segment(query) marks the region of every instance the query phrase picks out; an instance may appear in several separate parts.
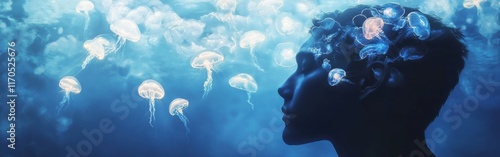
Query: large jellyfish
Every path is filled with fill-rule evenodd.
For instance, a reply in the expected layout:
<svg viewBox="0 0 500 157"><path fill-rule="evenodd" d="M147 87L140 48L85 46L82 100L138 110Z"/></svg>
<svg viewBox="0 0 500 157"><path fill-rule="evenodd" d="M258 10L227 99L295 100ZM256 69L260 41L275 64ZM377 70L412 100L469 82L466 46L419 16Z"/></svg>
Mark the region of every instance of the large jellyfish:
<svg viewBox="0 0 500 157"><path fill-rule="evenodd" d="M186 133L189 133L190 131L190 130L187 125L189 121L188 120L186 116L184 115L183 110L189 106L189 102L185 99L179 98L175 98L170 104L169 109L169 113L173 116L177 115L183 123L186 129Z"/></svg>
<svg viewBox="0 0 500 157"><path fill-rule="evenodd" d="M207 71L207 79L204 83L204 93L203 97L205 97L210 91L212 87L212 70L214 70L215 65L218 64L224 60L224 58L222 55L212 51L204 51L198 55L191 61L191 65L193 68L202 69L206 69Z"/></svg>
<svg viewBox="0 0 500 157"><path fill-rule="evenodd" d="M258 89L257 83L251 75L244 73L240 73L230 78L229 83L231 87L242 90L246 91L247 93L248 98L247 101L251 106L252 110L254 109L254 104L250 102L251 97L251 93L255 93Z"/></svg>
<svg viewBox="0 0 500 157"><path fill-rule="evenodd" d="M58 113L59 115L59 113L63 107L66 108L69 106L70 94L71 93L78 94L80 93L82 89L80 84L78 80L75 77L71 76L64 76L59 82L59 87L62 88L65 93L65 94L59 106Z"/></svg>
<svg viewBox="0 0 500 157"><path fill-rule="evenodd" d="M277 45L274 51L274 59L275 63L283 67L292 67L296 65L295 58L296 53L298 50L298 48L294 43L290 42L284 42L286 43L281 43Z"/></svg>
<svg viewBox="0 0 500 157"><path fill-rule="evenodd" d="M92 40L88 40L84 42L83 47L87 50L88 54L88 56L87 56L82 64L82 69L85 69L86 65L94 58L96 58L99 60L100 60L104 59L105 55L106 55L105 50L102 44L97 41L93 39Z"/></svg>
<svg viewBox="0 0 500 157"><path fill-rule="evenodd" d="M424 40L428 38L430 35L430 25L428 19L422 14L418 12L412 12L408 14L407 19L408 23L410 27L413 31L413 34L419 38L420 40Z"/></svg>
<svg viewBox="0 0 500 157"><path fill-rule="evenodd" d="M240 40L239 44L241 48L248 48L250 49L250 53L253 60L254 66L256 66L259 70L264 71L258 64L257 59L253 51L254 47L259 44L265 41L266 37L262 32L254 30L252 30L243 34Z"/></svg>
<svg viewBox="0 0 500 157"><path fill-rule="evenodd" d="M154 119L155 105L155 100L158 99L158 100L163 98L164 96L164 89L157 81L149 79L141 83L141 84L138 89L138 93L140 96L149 100L149 106L150 118L149 122L152 127L152 120Z"/></svg>
<svg viewBox="0 0 500 157"><path fill-rule="evenodd" d="M76 9L75 7L76 12L83 12L85 16L85 22L84 31L84 35L86 35L86 33L89 23L90 19L89 14L90 10L91 12L94 8L94 4L90 1L86 0L82 0L77 4Z"/></svg>
<svg viewBox="0 0 500 157"><path fill-rule="evenodd" d="M135 42L139 41L141 34L141 33L136 23L130 19L126 18L122 18L115 20L111 23L110 27L111 31L118 35L117 46L117 50L119 50L125 43L128 40Z"/></svg>

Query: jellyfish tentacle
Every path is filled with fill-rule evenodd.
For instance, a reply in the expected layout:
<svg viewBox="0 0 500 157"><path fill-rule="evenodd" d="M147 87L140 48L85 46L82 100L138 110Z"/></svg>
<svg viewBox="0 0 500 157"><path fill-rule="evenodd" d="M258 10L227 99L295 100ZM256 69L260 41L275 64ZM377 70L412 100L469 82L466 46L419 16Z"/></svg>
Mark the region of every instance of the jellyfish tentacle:
<svg viewBox="0 0 500 157"><path fill-rule="evenodd" d="M251 109L254 110L254 104L250 102L251 97L251 93L249 92L247 92L247 98L248 96L247 102L251 105Z"/></svg>
<svg viewBox="0 0 500 157"><path fill-rule="evenodd" d="M189 121L185 115L183 114L182 110L178 110L176 114L183 123L186 130L186 134L189 134L190 132L190 130L188 126Z"/></svg>
<svg viewBox="0 0 500 157"><path fill-rule="evenodd" d="M85 19L84 34L85 39L87 36L87 32L86 34L89 25L90 19L89 14L86 10L84 13L85 15Z"/></svg>
<svg viewBox="0 0 500 157"><path fill-rule="evenodd" d="M87 56L81 66L82 66L82 69L85 69L87 64L94 58L94 55L91 54Z"/></svg>
<svg viewBox="0 0 500 157"><path fill-rule="evenodd" d="M58 111L58 116L61 110L65 110L69 105L69 101L70 97L69 96L69 92L65 92L65 96L64 94L62 101L60 103Z"/></svg>
<svg viewBox="0 0 500 157"><path fill-rule="evenodd" d="M155 112L155 108L154 97L151 97L149 101L149 106L150 118L149 122L152 127L153 127L152 122L155 118L154 114Z"/></svg>
<svg viewBox="0 0 500 157"><path fill-rule="evenodd" d="M253 51L254 47L252 46L250 49L250 54L252 58L254 66L258 68L258 70L263 71L264 71L259 65L257 58L254 53Z"/></svg>
<svg viewBox="0 0 500 157"><path fill-rule="evenodd" d="M204 83L204 93L203 98L206 97L212 88L212 80L213 82L212 73L213 73L211 64L206 64L205 67L207 71L207 79Z"/></svg>

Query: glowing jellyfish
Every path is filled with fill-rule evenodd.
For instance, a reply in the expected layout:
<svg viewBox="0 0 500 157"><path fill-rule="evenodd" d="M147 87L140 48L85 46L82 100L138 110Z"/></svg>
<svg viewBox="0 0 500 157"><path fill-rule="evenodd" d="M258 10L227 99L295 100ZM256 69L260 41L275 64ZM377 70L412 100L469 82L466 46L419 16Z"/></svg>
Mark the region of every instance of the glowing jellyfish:
<svg viewBox="0 0 500 157"><path fill-rule="evenodd" d="M346 80L343 78L346 76L346 72L342 69L338 68L335 68L331 70L328 75L328 82L331 86L335 86L336 85L342 81Z"/></svg>
<svg viewBox="0 0 500 157"><path fill-rule="evenodd" d="M398 20L404 15L405 11L405 9L400 5L396 3L390 2L392 3L386 3L381 6L382 8L381 13L381 17L385 22L390 23L391 23Z"/></svg>
<svg viewBox="0 0 500 157"><path fill-rule="evenodd" d="M420 40L424 40L428 38L430 35L430 25L428 19L422 14L418 12L412 12L408 14L407 19L408 23L410 27L413 31L413 34L419 38Z"/></svg>
<svg viewBox="0 0 500 157"><path fill-rule="evenodd" d="M486 0L464 0L463 4L464 8L470 9L471 8L476 7L479 9L477 10L482 10L482 8L480 4Z"/></svg>
<svg viewBox="0 0 500 157"><path fill-rule="evenodd" d="M207 71L207 79L204 83L204 93L203 97L204 97L209 93L212 88L212 70L214 70L216 64L218 64L224 60L224 58L222 55L212 51L206 51L201 53L197 56L191 61L191 65L193 68L202 69L206 69Z"/></svg>
<svg viewBox="0 0 500 157"><path fill-rule="evenodd" d="M234 88L246 91L247 93L248 98L247 101L251 106L252 110L254 109L254 104L250 102L251 97L251 93L255 93L258 89L257 83L251 75L245 73L241 73L232 77L229 81L229 85Z"/></svg>
<svg viewBox="0 0 500 157"><path fill-rule="evenodd" d="M384 21L380 18L376 17L370 17L364 21L362 29L363 29L363 34L365 39L371 40L376 37L380 38L380 37L383 32L382 27L383 29L384 24Z"/></svg>
<svg viewBox="0 0 500 157"><path fill-rule="evenodd" d="M102 45L104 49L106 54L113 53L111 52L116 52L117 48L116 45L116 41L111 35L107 34L101 34L97 36L93 39Z"/></svg>
<svg viewBox="0 0 500 157"><path fill-rule="evenodd" d="M282 35L291 35L296 33L301 30L302 25L301 23L294 19L293 18L291 15L287 14L284 14L277 17L275 23L276 30Z"/></svg>
<svg viewBox="0 0 500 157"><path fill-rule="evenodd" d="M237 6L237 0L217 0L215 5L217 9L217 18L224 22L228 22L231 27L236 30L235 23L236 22L233 14L234 14L235 11Z"/></svg>
<svg viewBox="0 0 500 157"><path fill-rule="evenodd" d="M414 47L403 47L400 51L399 57L400 56L404 61L411 60L417 60L423 58L425 54L425 52L419 51Z"/></svg>
<svg viewBox="0 0 500 157"><path fill-rule="evenodd" d="M149 106L150 118L149 122L152 127L152 120L154 119L155 107L155 100L158 100L163 98L165 93L163 88L158 82L154 80L148 79L141 83L138 89L138 93L140 96L149 100Z"/></svg>
<svg viewBox="0 0 500 157"><path fill-rule="evenodd" d="M69 106L70 97L70 93L78 94L80 93L82 89L80 84L78 80L75 77L71 76L64 76L59 82L59 87L62 88L65 93L65 94L59 106L58 113L59 115L59 113L63 107L66 108Z"/></svg>
<svg viewBox="0 0 500 157"><path fill-rule="evenodd" d="M117 50L121 48L127 40L131 40L129 41L135 42L139 41L141 34L140 30L135 22L127 18L122 18L113 21L110 26L111 31L118 35L117 46L118 46Z"/></svg>
<svg viewBox="0 0 500 157"><path fill-rule="evenodd" d="M383 43L380 43L376 44L371 44L366 46L361 49L359 53L359 57L362 59L369 57L367 56L377 55L381 55L386 54L389 48L389 46L387 44Z"/></svg>
<svg viewBox="0 0 500 157"><path fill-rule="evenodd" d="M92 39L93 40L88 40L84 42L83 47L87 50L88 54L88 55L85 59L82 65L82 69L85 69L86 65L94 58L96 58L99 60L100 60L104 59L105 55L106 55L105 50L102 44L97 41Z"/></svg>
<svg viewBox="0 0 500 157"><path fill-rule="evenodd" d="M183 123L186 129L186 133L190 133L188 132L190 131L187 125L189 121L188 120L186 116L184 115L183 110L189 106L189 102L185 99L179 98L175 98L170 104L169 109L169 113L173 116L177 115Z"/></svg>
<svg viewBox="0 0 500 157"><path fill-rule="evenodd" d="M259 44L264 42L266 38L266 37L262 32L254 30L252 30L243 34L240 40L239 44L241 48L248 48L250 49L250 53L253 60L254 66L256 66L259 70L264 71L258 64L257 59L253 51L254 47Z"/></svg>
<svg viewBox="0 0 500 157"><path fill-rule="evenodd" d="M283 67L292 67L296 65L295 57L298 50L299 49L294 43L290 42L284 42L286 43L281 43L277 45L274 51L274 59L275 63Z"/></svg>
<svg viewBox="0 0 500 157"><path fill-rule="evenodd" d="M330 59L329 61L326 57L323 61L322 66L323 69L328 71L332 69L331 68Z"/></svg>
<svg viewBox="0 0 500 157"><path fill-rule="evenodd" d="M88 13L94 9L94 5L91 1L85 0L83 0L78 3L75 10L77 11L75 12L83 12L85 16L85 23L84 30L84 34L87 34L85 33L88 27L90 19L89 15L90 14Z"/></svg>

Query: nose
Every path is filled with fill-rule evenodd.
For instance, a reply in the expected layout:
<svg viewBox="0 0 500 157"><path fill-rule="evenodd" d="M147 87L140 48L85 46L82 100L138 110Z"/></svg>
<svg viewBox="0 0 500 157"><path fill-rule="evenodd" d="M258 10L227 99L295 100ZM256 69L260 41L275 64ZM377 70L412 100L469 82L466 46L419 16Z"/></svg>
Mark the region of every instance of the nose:
<svg viewBox="0 0 500 157"><path fill-rule="evenodd" d="M292 89L288 83L287 82L289 81L285 82L279 89L278 87L278 92L281 97L285 100L288 100L292 98L293 92L292 94Z"/></svg>

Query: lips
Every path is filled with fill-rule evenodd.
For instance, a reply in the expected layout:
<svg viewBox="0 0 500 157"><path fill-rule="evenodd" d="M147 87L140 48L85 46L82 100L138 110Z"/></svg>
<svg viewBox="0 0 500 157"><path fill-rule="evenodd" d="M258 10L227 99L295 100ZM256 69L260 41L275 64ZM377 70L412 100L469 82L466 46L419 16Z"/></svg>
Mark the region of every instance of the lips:
<svg viewBox="0 0 500 157"><path fill-rule="evenodd" d="M282 109L282 111L284 114L282 118L282 120L286 123L284 124L289 124L291 120L297 117L297 116L298 115L289 113L285 106L283 106Z"/></svg>

